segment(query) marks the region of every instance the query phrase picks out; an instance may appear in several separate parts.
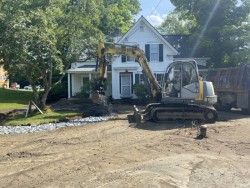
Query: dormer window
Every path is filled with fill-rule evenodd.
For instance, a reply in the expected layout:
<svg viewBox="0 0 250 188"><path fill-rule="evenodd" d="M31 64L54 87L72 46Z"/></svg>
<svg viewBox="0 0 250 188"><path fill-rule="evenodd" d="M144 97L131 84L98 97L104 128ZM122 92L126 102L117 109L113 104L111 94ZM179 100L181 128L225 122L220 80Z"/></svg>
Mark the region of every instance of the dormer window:
<svg viewBox="0 0 250 188"><path fill-rule="evenodd" d="M142 24L140 27L140 32L143 32L144 30L144 26Z"/></svg>

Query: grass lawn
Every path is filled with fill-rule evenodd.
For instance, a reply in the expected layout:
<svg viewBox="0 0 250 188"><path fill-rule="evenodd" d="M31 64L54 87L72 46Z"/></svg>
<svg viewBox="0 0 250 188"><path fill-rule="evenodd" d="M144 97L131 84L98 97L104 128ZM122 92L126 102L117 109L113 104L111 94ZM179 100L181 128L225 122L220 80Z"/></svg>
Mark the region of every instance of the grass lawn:
<svg viewBox="0 0 250 188"><path fill-rule="evenodd" d="M40 124L52 122L56 122L64 120L68 118L81 115L80 112L75 111L69 112L62 111L60 112L54 112L50 110L48 110L42 114L38 112L34 112L30 114L27 118L25 118L25 114L21 114L13 116L12 116L6 120L5 124L8 125L15 125ZM29 100L33 100L33 95L32 91L19 90L7 89L0 88L0 112L4 112L16 109L27 108Z"/></svg>
<svg viewBox="0 0 250 188"><path fill-rule="evenodd" d="M55 122L64 121L72 117L78 116L82 115L78 112L73 112L65 111L57 112L49 111L43 114L42 114L38 112L35 112L30 115L29 115L26 119L24 114L18 115L13 117L7 121L6 122L5 124L7 125L11 125L15 126L20 125L35 125L47 123L51 123Z"/></svg>
<svg viewBox="0 0 250 188"><path fill-rule="evenodd" d="M28 105L29 100L33 100L33 95L32 91L20 90L6 89L0 88L0 112L12 110L12 109L23 108L27 107Z"/></svg>

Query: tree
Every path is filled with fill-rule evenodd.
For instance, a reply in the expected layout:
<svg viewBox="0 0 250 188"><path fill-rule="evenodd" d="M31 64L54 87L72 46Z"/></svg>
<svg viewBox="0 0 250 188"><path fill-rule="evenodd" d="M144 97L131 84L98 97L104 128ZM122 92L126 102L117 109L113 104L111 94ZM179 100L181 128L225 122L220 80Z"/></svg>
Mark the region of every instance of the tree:
<svg viewBox="0 0 250 188"><path fill-rule="evenodd" d="M136 5L132 11L128 9L134 6L125 7L130 2L137 2L137 0L120 0L118 3L105 0L43 0L39 1L31 0L22 1L14 0L0 0L0 26L0 38L1 42L0 49L0 55L3 59L5 69L11 74L23 74L32 86L34 93L36 102L40 107L44 108L46 103L46 99L50 90L60 83L71 63L76 61L80 57L85 60L95 57L95 50L98 39L103 35L110 33L118 24L121 28L125 28L130 24L131 20L126 21L123 19L128 19L140 9ZM114 21L115 25L109 25L103 23L107 10L111 11L110 15L116 15L121 18ZM44 89L44 93L39 93L35 86L38 82L42 82ZM53 74L62 75L59 79L55 81L53 79ZM112 7L117 7L118 5L123 8L112 12Z"/></svg>
<svg viewBox="0 0 250 188"><path fill-rule="evenodd" d="M112 35L114 31L118 29L121 34L123 34L128 31L131 26L134 22L134 15L138 14L140 10L140 4L138 0L104 0L104 5L105 9L103 10L102 15L100 21L100 30L102 30L105 34L106 35Z"/></svg>
<svg viewBox="0 0 250 188"><path fill-rule="evenodd" d="M201 53L210 58L210 65L216 67L232 66L244 63L249 62L250 58L249 45L249 18L250 2L247 0L242 0L240 5L237 0L192 0L188 1L182 0L171 0L174 6L176 6L176 11L180 12L183 14L182 18L193 16L195 18L197 25L194 29L192 27L190 31L192 35L191 45L193 46L193 54Z"/></svg>
<svg viewBox="0 0 250 188"><path fill-rule="evenodd" d="M173 11L164 18L164 21L157 29L163 34L171 35L169 34L176 35L189 35L191 30L196 26L196 20L192 17L183 19L182 17L184 14L184 13L176 11Z"/></svg>

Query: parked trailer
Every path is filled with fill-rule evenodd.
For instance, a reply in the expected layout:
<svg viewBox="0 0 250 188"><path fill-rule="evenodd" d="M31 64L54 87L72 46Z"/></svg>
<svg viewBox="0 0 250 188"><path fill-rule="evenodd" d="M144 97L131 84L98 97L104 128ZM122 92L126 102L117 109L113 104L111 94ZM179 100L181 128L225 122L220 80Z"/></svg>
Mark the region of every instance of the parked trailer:
<svg viewBox="0 0 250 188"><path fill-rule="evenodd" d="M213 82L214 88L218 98L217 99L217 104L214 106L219 110L231 110L231 108L240 108L245 112L249 114L250 114L250 65L243 65L241 66L225 68L219 68L209 69L208 71L207 80Z"/></svg>

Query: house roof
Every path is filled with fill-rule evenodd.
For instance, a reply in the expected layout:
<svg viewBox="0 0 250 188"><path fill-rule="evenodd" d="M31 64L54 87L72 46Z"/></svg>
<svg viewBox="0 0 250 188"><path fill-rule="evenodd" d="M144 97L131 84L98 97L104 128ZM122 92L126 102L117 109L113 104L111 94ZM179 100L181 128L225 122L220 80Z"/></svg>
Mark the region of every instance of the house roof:
<svg viewBox="0 0 250 188"><path fill-rule="evenodd" d="M135 32L135 31L141 23L143 23L157 36L163 41L165 45L169 47L172 52L173 53L169 55L174 55L178 54L178 52L161 34L147 21L142 15L133 26L116 42L121 43L127 38Z"/></svg>
<svg viewBox="0 0 250 188"><path fill-rule="evenodd" d="M193 51L192 45L190 45L190 35L162 35L166 41L167 40L178 52L178 54L173 57L177 58L206 58L199 50Z"/></svg>

